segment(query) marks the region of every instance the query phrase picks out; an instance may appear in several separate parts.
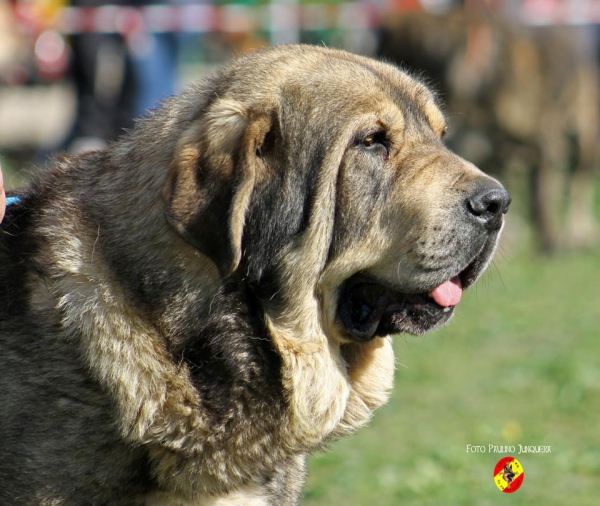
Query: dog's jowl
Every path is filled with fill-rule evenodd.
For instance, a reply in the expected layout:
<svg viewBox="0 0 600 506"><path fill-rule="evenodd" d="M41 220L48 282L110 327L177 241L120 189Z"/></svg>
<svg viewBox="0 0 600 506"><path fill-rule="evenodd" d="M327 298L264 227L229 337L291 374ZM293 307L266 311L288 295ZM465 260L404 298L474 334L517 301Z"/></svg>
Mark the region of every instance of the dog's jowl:
<svg viewBox="0 0 600 506"><path fill-rule="evenodd" d="M388 399L395 363L389 335L404 332L421 335L449 320L463 293L486 268L497 245L510 197L500 184L448 150L441 141L447 125L432 92L419 81L388 64L321 47L290 46L267 50L239 59L205 81L166 102L106 150L54 158L38 180L19 191L0 228L0 504L13 506L298 505L305 474L305 457L334 438L354 432Z"/></svg>

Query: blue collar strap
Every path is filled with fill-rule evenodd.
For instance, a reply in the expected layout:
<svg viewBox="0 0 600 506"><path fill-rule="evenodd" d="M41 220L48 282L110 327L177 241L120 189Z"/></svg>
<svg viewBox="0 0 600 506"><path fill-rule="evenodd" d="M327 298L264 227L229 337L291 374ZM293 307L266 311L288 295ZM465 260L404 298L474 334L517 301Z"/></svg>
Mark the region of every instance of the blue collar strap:
<svg viewBox="0 0 600 506"><path fill-rule="evenodd" d="M17 203L21 201L21 197L16 196L6 197L6 206L9 206Z"/></svg>

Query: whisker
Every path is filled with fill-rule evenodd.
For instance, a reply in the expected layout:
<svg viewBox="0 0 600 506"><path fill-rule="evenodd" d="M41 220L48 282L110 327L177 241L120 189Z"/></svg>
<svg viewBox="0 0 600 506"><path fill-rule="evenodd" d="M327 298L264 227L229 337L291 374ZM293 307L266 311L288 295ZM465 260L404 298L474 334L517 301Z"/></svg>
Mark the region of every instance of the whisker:
<svg viewBox="0 0 600 506"><path fill-rule="evenodd" d="M500 270L495 259L494 261L493 259L492 264L495 270L498 275L504 290L507 291L507 289L505 284Z"/></svg>
<svg viewBox="0 0 600 506"><path fill-rule="evenodd" d="M409 370L409 367L405 364L404 364L401 362L397 361L396 364L401 366L408 370Z"/></svg>

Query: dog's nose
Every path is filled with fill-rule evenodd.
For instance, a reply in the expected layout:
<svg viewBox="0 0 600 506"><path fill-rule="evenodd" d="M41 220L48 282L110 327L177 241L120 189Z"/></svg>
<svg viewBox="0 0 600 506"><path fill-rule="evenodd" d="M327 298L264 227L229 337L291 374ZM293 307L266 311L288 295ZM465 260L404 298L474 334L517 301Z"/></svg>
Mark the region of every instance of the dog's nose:
<svg viewBox="0 0 600 506"><path fill-rule="evenodd" d="M479 188L471 197L467 199L466 205L469 215L483 225L487 231L491 231L498 230L502 224L502 215L507 212L512 199L509 193L501 187L496 186L492 187L487 186L484 188Z"/></svg>

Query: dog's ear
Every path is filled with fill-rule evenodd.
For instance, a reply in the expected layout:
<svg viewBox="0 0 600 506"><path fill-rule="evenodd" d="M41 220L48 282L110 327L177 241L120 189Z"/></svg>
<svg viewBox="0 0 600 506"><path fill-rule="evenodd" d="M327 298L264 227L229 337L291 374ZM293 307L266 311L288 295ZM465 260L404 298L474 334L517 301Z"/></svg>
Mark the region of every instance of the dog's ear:
<svg viewBox="0 0 600 506"><path fill-rule="evenodd" d="M246 215L260 165L260 152L273 120L274 114L255 113L236 101L220 98L185 132L179 141L164 191L168 221L186 240L214 261L223 277L233 273L239 265L242 253L242 235Z"/></svg>

